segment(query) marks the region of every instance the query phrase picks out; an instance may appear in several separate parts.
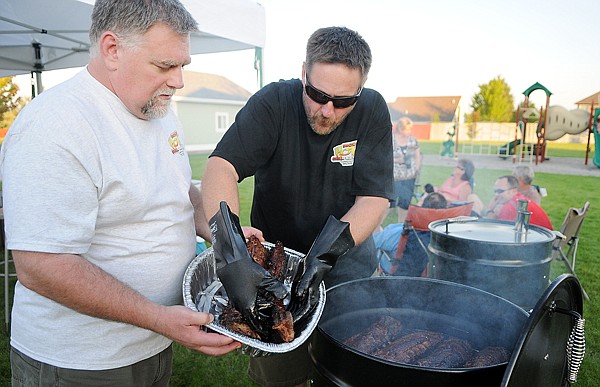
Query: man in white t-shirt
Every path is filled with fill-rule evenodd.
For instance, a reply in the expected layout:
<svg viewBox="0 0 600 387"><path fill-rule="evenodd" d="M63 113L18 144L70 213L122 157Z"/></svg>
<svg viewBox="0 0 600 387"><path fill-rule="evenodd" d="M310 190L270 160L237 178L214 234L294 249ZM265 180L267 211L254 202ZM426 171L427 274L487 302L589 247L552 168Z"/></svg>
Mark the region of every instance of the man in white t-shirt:
<svg viewBox="0 0 600 387"><path fill-rule="evenodd" d="M183 87L182 67L190 62L189 33L197 29L196 21L177 0L97 0L92 15L90 61L87 67L72 79L44 92L27 105L16 119L3 144L0 155L8 249L12 249L18 280L15 290L11 330L11 357L13 385L88 385L93 380L116 386L168 386L171 370L171 341L176 341L189 348L211 355L223 355L241 345L226 336L202 331L199 327L212 321L213 316L192 311L181 305L181 283L185 269L194 256L196 233L208 239L210 233L201 209L199 194L191 183L191 170L184 146L181 127L169 105L174 91Z"/></svg>

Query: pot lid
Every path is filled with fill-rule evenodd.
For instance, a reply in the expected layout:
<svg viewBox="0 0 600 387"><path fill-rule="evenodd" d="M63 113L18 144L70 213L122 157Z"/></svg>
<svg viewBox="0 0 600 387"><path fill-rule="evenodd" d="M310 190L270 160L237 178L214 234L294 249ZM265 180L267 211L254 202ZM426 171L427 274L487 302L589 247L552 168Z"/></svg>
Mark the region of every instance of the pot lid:
<svg viewBox="0 0 600 387"><path fill-rule="evenodd" d="M542 227L534 225L528 225L525 235L517 235L514 222L491 220L485 220L479 219L473 222L469 217L467 221L462 221L458 218L432 222L428 227L432 232L449 236L455 238L460 239L493 243L511 243L520 244L524 241L531 243L540 242L548 242L554 240L556 237L551 231Z"/></svg>
<svg viewBox="0 0 600 387"><path fill-rule="evenodd" d="M565 386L567 380L574 384L585 350L585 344L583 328L583 303L581 286L576 277L570 274L563 274L553 281L539 300L529 317L511 355L501 386L515 387L520 386Z"/></svg>

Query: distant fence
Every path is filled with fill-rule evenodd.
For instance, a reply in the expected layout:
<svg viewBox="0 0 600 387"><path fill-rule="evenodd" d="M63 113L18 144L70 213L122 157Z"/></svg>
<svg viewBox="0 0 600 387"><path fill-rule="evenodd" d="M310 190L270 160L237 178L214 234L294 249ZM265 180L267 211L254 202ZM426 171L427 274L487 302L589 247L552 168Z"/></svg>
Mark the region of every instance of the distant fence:
<svg viewBox="0 0 600 387"><path fill-rule="evenodd" d="M460 123L458 131L458 143L488 142L493 143L514 141L515 137L515 133L516 123L483 122L478 122L475 126L470 123ZM431 123L429 140L447 141L449 137L448 133L454 133L454 123L448 122L443 123ZM568 134L555 141L561 143L586 143L588 135L587 130L582 133L577 135L572 135ZM527 142L532 143L537 142L536 133L537 123L531 123L527 125ZM456 142L457 138L455 135L452 139ZM591 140L593 143L593 135Z"/></svg>

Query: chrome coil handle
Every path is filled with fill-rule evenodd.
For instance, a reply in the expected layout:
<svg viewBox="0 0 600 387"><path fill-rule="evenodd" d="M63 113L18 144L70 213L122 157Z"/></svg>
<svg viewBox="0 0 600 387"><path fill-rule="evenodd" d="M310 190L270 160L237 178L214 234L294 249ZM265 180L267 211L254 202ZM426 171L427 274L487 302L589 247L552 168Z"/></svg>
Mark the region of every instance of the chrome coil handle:
<svg viewBox="0 0 600 387"><path fill-rule="evenodd" d="M557 307L555 302L553 301L549 308L550 312L556 312L569 315L574 319L575 323L568 337L566 349L567 359L568 375L569 383L576 383L578 373L584 357L586 348L585 339L585 334L584 330L585 326L585 320L578 312Z"/></svg>
<svg viewBox="0 0 600 387"><path fill-rule="evenodd" d="M578 373L584 357L586 347L584 329L586 320L580 317L576 319L575 324L567 342L567 347L568 373L569 383L576 383Z"/></svg>

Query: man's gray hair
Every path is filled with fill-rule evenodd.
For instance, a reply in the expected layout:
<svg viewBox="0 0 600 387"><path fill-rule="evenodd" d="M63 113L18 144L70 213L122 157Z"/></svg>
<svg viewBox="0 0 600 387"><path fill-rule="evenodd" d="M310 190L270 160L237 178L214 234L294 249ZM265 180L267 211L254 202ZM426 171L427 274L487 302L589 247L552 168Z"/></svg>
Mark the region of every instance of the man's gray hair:
<svg viewBox="0 0 600 387"><path fill-rule="evenodd" d="M197 22L178 0L97 0L92 13L92 23L89 33L91 45L90 50L91 57L97 56L100 38L104 32L111 31L117 34L122 44L134 49L139 42L139 38L153 25L158 22L164 23L176 33L185 34L198 30Z"/></svg>
<svg viewBox="0 0 600 387"><path fill-rule="evenodd" d="M365 81L371 66L372 58L370 47L364 39L356 32L345 27L327 27L316 30L310 37L307 44L306 58L307 72L313 63L343 64L353 69L360 68L363 82Z"/></svg>
<svg viewBox="0 0 600 387"><path fill-rule="evenodd" d="M526 184L530 185L532 182L534 178L534 171L532 167L528 165L521 165L514 167L512 174L518 179L519 177L522 178L523 182Z"/></svg>

